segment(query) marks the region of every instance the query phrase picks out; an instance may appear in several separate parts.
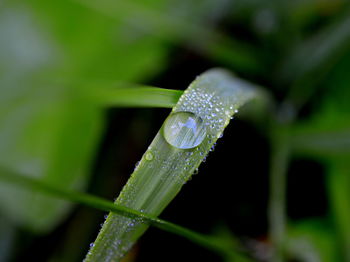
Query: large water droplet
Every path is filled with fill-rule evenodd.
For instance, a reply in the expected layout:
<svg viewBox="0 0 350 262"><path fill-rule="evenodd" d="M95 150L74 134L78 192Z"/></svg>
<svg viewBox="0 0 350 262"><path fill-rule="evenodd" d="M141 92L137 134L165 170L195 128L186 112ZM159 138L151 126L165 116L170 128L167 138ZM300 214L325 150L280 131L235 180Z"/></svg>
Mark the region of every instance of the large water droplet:
<svg viewBox="0 0 350 262"><path fill-rule="evenodd" d="M200 117L193 113L184 111L175 113L169 116L165 122L164 129L164 136L167 142L173 146L179 148L184 149L188 149L196 147L201 144L204 139L206 135L206 129L205 125L203 121Z"/></svg>

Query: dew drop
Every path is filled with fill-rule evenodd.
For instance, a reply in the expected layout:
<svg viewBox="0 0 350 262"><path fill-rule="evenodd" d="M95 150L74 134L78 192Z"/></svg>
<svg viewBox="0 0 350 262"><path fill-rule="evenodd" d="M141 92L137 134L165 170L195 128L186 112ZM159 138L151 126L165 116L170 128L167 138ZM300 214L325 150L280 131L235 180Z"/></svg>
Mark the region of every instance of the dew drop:
<svg viewBox="0 0 350 262"><path fill-rule="evenodd" d="M140 161L138 161L135 165L134 171L137 169L140 163Z"/></svg>
<svg viewBox="0 0 350 262"><path fill-rule="evenodd" d="M146 151L145 158L146 160L151 161L152 161L154 157L152 152L148 151L147 153Z"/></svg>
<svg viewBox="0 0 350 262"><path fill-rule="evenodd" d="M221 133L219 133L217 137L218 139L223 137L223 132Z"/></svg>
<svg viewBox="0 0 350 262"><path fill-rule="evenodd" d="M193 113L184 111L175 113L169 116L165 122L164 129L164 136L167 142L171 145L177 148L186 149L194 148L201 144L204 139L206 135L206 130L205 125L202 119L198 116Z"/></svg>

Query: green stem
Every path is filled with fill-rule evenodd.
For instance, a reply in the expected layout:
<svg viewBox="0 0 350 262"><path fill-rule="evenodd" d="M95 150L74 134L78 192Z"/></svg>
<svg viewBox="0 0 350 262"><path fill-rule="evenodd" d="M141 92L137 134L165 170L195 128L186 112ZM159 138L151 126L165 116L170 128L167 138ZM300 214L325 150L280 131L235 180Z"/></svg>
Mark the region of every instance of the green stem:
<svg viewBox="0 0 350 262"><path fill-rule="evenodd" d="M289 125L277 123L273 124L272 149L270 163L270 193L268 210L270 237L273 248L272 257L271 261L276 262L280 262L284 261L283 248L285 239L286 223L286 182L288 165L290 153L289 136Z"/></svg>
<svg viewBox="0 0 350 262"><path fill-rule="evenodd" d="M0 177L2 181L23 187L26 189L35 190L42 193L50 195L57 198L66 200L104 211L116 213L130 218L134 218L142 220L153 226L165 231L181 236L198 245L213 251L214 252L223 257L235 257L240 256L245 257L242 255L237 253L238 250L231 246L222 245L220 239L207 235L196 232L181 226L138 211L114 203L99 197L93 196L88 194L80 193L56 187L38 180L12 172L3 168L0 168Z"/></svg>

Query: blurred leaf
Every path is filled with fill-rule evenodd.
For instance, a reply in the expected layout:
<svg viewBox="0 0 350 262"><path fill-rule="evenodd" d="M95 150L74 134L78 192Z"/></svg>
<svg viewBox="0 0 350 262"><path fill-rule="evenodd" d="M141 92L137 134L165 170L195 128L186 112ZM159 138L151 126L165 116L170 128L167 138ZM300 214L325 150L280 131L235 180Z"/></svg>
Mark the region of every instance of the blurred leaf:
<svg viewBox="0 0 350 262"><path fill-rule="evenodd" d="M125 25L69 0L56 1L52 2L38 0L29 2L21 1L8 1L2 4L0 11L0 85L1 92L0 127L0 164L13 170L34 176L53 185L69 188L82 189L87 184L89 172L103 126L103 110L87 97L83 88L79 88L71 83L56 83L39 79L61 78L68 79L100 78L121 81L129 81L149 77L161 68L165 48L158 39L127 31ZM0 184L0 207L4 213L19 224L36 231L50 230L68 211L67 204L46 196L38 195L35 191L25 192L9 186Z"/></svg>
<svg viewBox="0 0 350 262"><path fill-rule="evenodd" d="M227 262L253 262L252 258L248 256L248 252L244 249L239 240L236 236L234 236L230 229L224 224L220 223L214 227L213 231L211 235L211 238L216 240L222 247L227 247L228 250L232 250L232 252L228 253L226 257L224 257L224 261Z"/></svg>
<svg viewBox="0 0 350 262"><path fill-rule="evenodd" d="M350 207L349 203L350 197L350 172L349 174L350 166L350 102L349 104L350 91L349 87L350 81L349 68L350 70L350 53L347 53L332 71L327 81L323 84L325 95L317 97L317 106L312 109L314 113L309 119L298 124L294 127L294 136L293 140L294 152L297 154L307 155L316 158L321 158L326 165L328 173L327 180L329 199L332 213L331 214L338 233L338 246L342 248L342 253L345 261L350 260Z"/></svg>
<svg viewBox="0 0 350 262"><path fill-rule="evenodd" d="M337 157L331 162L329 169L329 174L327 182L330 198L330 204L333 216L333 220L335 224L338 234L339 238L338 240L343 251L344 261L349 261L350 257L350 191L349 193L350 185L350 176L349 161L349 157L345 158L341 158Z"/></svg>
<svg viewBox="0 0 350 262"><path fill-rule="evenodd" d="M14 246L13 244L16 236L16 231L14 225L2 217L0 217L0 261L3 262L10 261L11 253L12 250Z"/></svg>
<svg viewBox="0 0 350 262"><path fill-rule="evenodd" d="M349 68L350 70L350 52L348 52L331 72L329 76L322 86L324 89L319 92L322 94L315 97L316 101L312 109L313 114L309 118L305 119L294 126L293 133L293 141L294 150L298 153L312 155L316 154L323 157L332 156L350 155L349 142L350 144L350 102L349 104L350 91L349 87L350 81ZM323 91L323 96L321 91Z"/></svg>
<svg viewBox="0 0 350 262"><path fill-rule="evenodd" d="M197 16L195 10L204 5L199 0L194 7L194 12L181 12L181 4L187 1L153 1L144 3L141 1L131 1L123 0L119 1L103 0L75 0L85 6L98 11L120 23L128 25L134 30L140 32L149 37L151 36L156 39L161 39L164 43L179 44L184 44L188 47L226 65L230 65L234 66L236 70L241 71L255 72L262 69L257 56L255 49L247 43L243 43L214 30L212 25L203 19L213 12L209 6Z"/></svg>
<svg viewBox="0 0 350 262"><path fill-rule="evenodd" d="M288 236L286 246L287 251L293 258L303 262L329 262L340 261L339 253L337 249L336 240L334 237L334 234L330 228L330 225L323 221L318 220L314 219L310 219L290 226L288 232Z"/></svg>
<svg viewBox="0 0 350 262"><path fill-rule="evenodd" d="M295 151L307 155L325 157L329 156L350 155L350 128L345 130L325 131L321 130L305 132L301 132L293 135L295 136L292 139L292 143Z"/></svg>
<svg viewBox="0 0 350 262"><path fill-rule="evenodd" d="M285 62L281 68L281 74L280 76L284 81L289 82L297 80L307 74L315 73L321 67L325 67L327 64L334 63L334 60L338 61L340 54L344 54L349 47L350 31L350 20L349 13L347 12L333 23L299 45L291 52L290 56L285 59Z"/></svg>
<svg viewBox="0 0 350 262"><path fill-rule="evenodd" d="M290 91L289 97L297 107L301 107L310 97L315 94L315 89L329 73L334 67L350 49L350 23L349 8L347 8L341 16L335 18L331 24L323 28L309 39L303 41L292 50L289 55L287 55L277 72L277 78L281 86L288 85L292 85L292 89Z"/></svg>
<svg viewBox="0 0 350 262"><path fill-rule="evenodd" d="M30 2L30 7L35 10L33 12L46 30L50 32L50 36L59 47L61 51L60 59L57 70L58 75L78 76L83 77L93 77L105 79L116 79L120 81L133 81L148 77L162 68L166 48L160 40L133 29L124 23L108 17L95 10L87 8L72 0L66 0L50 2L42 0L36 0ZM153 1L159 5L162 1Z"/></svg>
<svg viewBox="0 0 350 262"><path fill-rule="evenodd" d="M49 183L70 188L81 188L86 185L90 165L98 140L101 129L102 119L101 110L81 99L71 90L45 86L28 88L28 85L19 96L2 103L4 107L0 112L0 120L1 124L0 133L0 164L20 172L24 172L29 175L37 177ZM65 205L49 198L38 195L34 192L20 192L16 189L0 184L0 204L6 215L10 216L14 221L27 226L34 230L46 230L59 220L66 210Z"/></svg>
<svg viewBox="0 0 350 262"><path fill-rule="evenodd" d="M105 87L97 89L87 89L87 96L91 98L91 101L98 104L102 106L115 107L159 107L172 108L177 102L184 91L157 88L144 86L146 87L122 88L105 88Z"/></svg>
<svg viewBox="0 0 350 262"><path fill-rule="evenodd" d="M314 21L315 17L330 17L343 9L348 5L348 1L344 0L297 0L295 1L286 1L290 4L288 5L289 9L289 19L291 23L295 26L300 28L305 26Z"/></svg>

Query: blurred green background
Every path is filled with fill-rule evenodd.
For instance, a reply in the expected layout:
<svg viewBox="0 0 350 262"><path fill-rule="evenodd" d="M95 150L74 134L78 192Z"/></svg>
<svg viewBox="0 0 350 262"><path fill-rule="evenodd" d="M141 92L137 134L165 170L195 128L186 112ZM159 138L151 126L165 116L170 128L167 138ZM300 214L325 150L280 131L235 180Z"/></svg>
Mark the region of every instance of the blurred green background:
<svg viewBox="0 0 350 262"><path fill-rule="evenodd" d="M212 67L225 67L245 79L261 86L270 94L271 100L268 111L253 110L244 112L228 127L224 137L193 179L166 210L161 217L201 232L220 235L225 241L238 241L255 261L277 261L273 254L277 239L283 241L283 261L350 261L350 7L348 1L336 0L118 0L68 0L42 1L2 0L0 8L0 172L12 172L36 178L58 187L86 192L113 200L118 194L167 115L170 109L116 108L112 103L95 99L99 89L139 84L184 90L197 75ZM101 212L49 197L30 189L24 189L0 180L0 261L81 261L95 238L103 220ZM126 261L220 261L219 257L178 237L151 228L132 251ZM276 198L280 209L275 220L272 204Z"/></svg>

